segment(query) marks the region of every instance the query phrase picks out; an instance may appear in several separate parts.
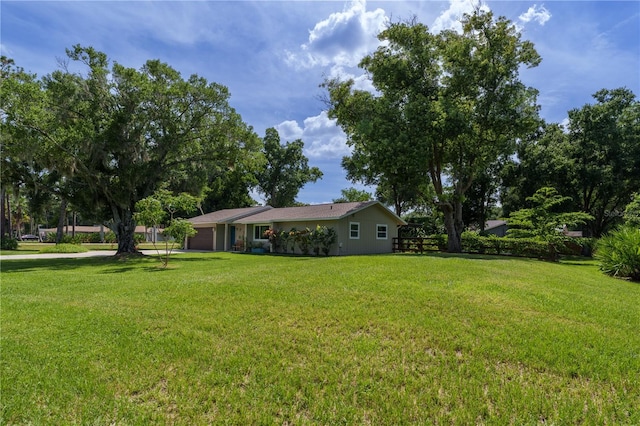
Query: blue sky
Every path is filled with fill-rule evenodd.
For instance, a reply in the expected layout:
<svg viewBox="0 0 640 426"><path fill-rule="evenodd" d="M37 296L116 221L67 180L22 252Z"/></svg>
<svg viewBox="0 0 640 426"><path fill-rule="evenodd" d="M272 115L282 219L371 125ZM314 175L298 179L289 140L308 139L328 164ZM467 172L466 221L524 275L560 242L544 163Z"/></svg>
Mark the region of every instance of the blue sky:
<svg viewBox="0 0 640 426"><path fill-rule="evenodd" d="M479 4L474 0L426 1L155 1L21 1L1 0L0 5L0 53L15 60L16 64L41 76L56 69L67 48L75 44L91 46L106 53L112 60L137 69L148 59L160 59L180 71L185 78L194 73L229 87L231 94L230 103L261 137L267 127L277 127L284 142L302 138L311 165L319 167L324 173L323 180L306 186L297 199L308 204L328 202L340 196L340 190L354 185L346 180L339 161L349 152L344 135L326 115L320 85L326 76L355 77L359 87L366 88L369 84L356 63L378 46L376 35L389 22L415 17L434 31L455 27L458 16ZM523 33L523 38L532 41L542 58L541 66L521 72L524 83L540 91L541 114L547 121L562 122L570 109L592 102L591 95L601 88L611 89L624 86L640 97L640 1L485 1L481 6L513 21Z"/></svg>

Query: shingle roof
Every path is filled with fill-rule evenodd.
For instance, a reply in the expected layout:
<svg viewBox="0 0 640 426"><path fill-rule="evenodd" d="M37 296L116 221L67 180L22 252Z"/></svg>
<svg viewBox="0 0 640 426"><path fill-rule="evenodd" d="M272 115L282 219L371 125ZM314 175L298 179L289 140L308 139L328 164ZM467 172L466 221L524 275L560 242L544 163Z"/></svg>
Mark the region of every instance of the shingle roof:
<svg viewBox="0 0 640 426"><path fill-rule="evenodd" d="M507 222L503 220L487 220L485 226L485 231L488 230L495 228L497 228L504 225L507 225Z"/></svg>
<svg viewBox="0 0 640 426"><path fill-rule="evenodd" d="M236 220L234 221L241 224L301 221L324 220L337 220L374 205L378 205L388 213L396 218L399 224L405 222L398 217L377 201L368 201L366 202L336 203L295 207L275 208Z"/></svg>
<svg viewBox="0 0 640 426"><path fill-rule="evenodd" d="M196 224L230 223L238 219L264 211L274 209L270 206L258 206L256 207L229 209L225 209L209 213L189 219L188 220L195 225Z"/></svg>

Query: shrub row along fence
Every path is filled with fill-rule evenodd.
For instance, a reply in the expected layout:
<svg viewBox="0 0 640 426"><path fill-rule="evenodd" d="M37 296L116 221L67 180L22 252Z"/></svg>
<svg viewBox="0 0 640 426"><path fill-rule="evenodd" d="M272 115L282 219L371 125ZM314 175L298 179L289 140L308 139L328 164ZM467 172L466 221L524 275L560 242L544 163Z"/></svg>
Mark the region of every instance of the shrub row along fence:
<svg viewBox="0 0 640 426"><path fill-rule="evenodd" d="M485 237L466 231L462 236L462 251L466 253L514 256L536 258L550 260L556 260L559 255L590 255L592 243L592 239L584 238L568 239L552 243L530 238L511 238L491 236ZM393 239L393 252L399 252L421 253L447 250L447 235L434 235L427 237L401 237Z"/></svg>

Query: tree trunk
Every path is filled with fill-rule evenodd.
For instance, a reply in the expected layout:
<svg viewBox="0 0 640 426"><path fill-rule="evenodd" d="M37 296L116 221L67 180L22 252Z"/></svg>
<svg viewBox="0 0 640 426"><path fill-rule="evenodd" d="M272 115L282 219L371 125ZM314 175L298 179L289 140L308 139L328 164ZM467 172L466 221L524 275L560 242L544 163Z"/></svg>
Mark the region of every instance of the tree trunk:
<svg viewBox="0 0 640 426"><path fill-rule="evenodd" d="M59 218L57 227L56 238L56 244L58 244L62 241L64 233L64 228L66 216L66 212L67 202L64 198L63 200L62 198L60 206Z"/></svg>
<svg viewBox="0 0 640 426"><path fill-rule="evenodd" d="M6 192L4 187L3 185L1 189L0 187L0 197L1 201L0 206L0 237L4 237L6 233L7 229L6 225L5 200L5 192Z"/></svg>
<svg viewBox="0 0 640 426"><path fill-rule="evenodd" d="M460 253L462 250L461 242L462 224L461 215L462 211L460 202L456 202L452 206L450 203L442 204L441 208L444 214L444 222L447 232L448 239L447 246L447 251L451 253Z"/></svg>
<svg viewBox="0 0 640 426"><path fill-rule="evenodd" d="M114 223L112 229L116 235L118 243L118 247L116 255L127 254L142 254L135 248L135 241L134 237L135 233L136 223L133 218L133 214L131 210L118 209L120 214L114 216Z"/></svg>
<svg viewBox="0 0 640 426"><path fill-rule="evenodd" d="M13 230L12 215L11 211L10 194L9 192L6 192L5 197L6 195L6 212L8 219L8 229L9 237L12 238L14 237Z"/></svg>

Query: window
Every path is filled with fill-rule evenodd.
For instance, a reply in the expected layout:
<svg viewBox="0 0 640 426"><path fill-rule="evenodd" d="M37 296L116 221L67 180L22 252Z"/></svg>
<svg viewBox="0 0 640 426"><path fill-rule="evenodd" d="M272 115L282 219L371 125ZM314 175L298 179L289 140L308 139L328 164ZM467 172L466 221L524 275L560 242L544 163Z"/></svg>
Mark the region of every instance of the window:
<svg viewBox="0 0 640 426"><path fill-rule="evenodd" d="M350 222L349 225L349 238L352 239L359 239L360 235L360 223L356 222Z"/></svg>
<svg viewBox="0 0 640 426"><path fill-rule="evenodd" d="M380 239L384 240L388 239L388 228L386 224L377 224L376 227L376 238L380 240Z"/></svg>
<svg viewBox="0 0 640 426"><path fill-rule="evenodd" d="M271 227L268 225L254 225L254 240L266 240L267 238L264 234Z"/></svg>

